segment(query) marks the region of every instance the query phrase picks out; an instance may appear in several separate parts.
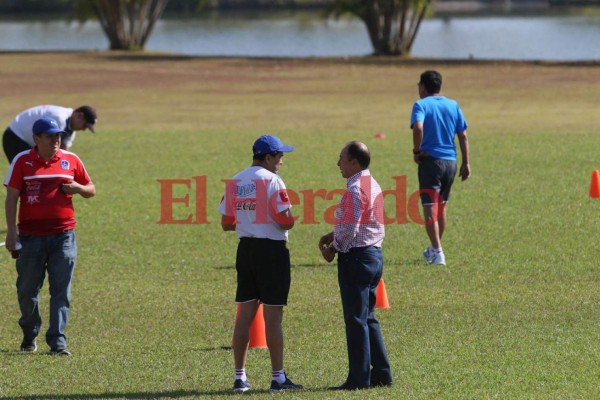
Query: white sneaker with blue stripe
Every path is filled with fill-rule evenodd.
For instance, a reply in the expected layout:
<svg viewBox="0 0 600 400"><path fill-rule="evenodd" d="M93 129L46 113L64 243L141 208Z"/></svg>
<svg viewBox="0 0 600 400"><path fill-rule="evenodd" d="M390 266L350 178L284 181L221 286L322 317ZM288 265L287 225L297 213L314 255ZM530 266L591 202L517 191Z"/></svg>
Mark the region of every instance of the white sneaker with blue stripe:
<svg viewBox="0 0 600 400"><path fill-rule="evenodd" d="M433 256L430 261L430 264L435 265L446 265L445 256L444 252L442 251L436 252L438 251L433 251Z"/></svg>

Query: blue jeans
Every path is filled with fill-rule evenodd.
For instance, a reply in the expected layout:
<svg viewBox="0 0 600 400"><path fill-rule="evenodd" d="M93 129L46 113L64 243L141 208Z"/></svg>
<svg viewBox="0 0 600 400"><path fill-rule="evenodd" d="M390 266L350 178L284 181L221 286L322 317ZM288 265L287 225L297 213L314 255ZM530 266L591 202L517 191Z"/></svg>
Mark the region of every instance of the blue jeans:
<svg viewBox="0 0 600 400"><path fill-rule="evenodd" d="M384 342L378 322L375 318L376 289L382 276L383 268L383 256L381 248L372 247L352 248L348 253L338 253L338 276L346 330L347 347L349 364L349 372L346 383L353 386L365 387L371 385L371 378L381 381L392 382L391 370Z"/></svg>
<svg viewBox="0 0 600 400"><path fill-rule="evenodd" d="M46 334L46 341L51 348L66 348L66 337L64 333L69 317L69 309L71 298L71 287L77 252L74 229L49 236L34 236L26 234L19 235L22 246L19 257L16 262L17 276L16 286L21 314L19 321L25 339L32 340L39 335L42 323L42 319L39 310L39 293L43 285L46 271L48 275L50 298L50 318L49 327Z"/></svg>

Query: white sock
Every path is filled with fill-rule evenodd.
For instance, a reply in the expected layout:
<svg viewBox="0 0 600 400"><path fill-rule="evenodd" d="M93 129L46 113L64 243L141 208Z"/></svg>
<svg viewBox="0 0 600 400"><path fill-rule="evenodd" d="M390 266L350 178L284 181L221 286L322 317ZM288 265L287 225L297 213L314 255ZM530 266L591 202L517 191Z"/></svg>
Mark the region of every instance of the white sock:
<svg viewBox="0 0 600 400"><path fill-rule="evenodd" d="M443 253L443 251L442 247L441 247L437 249L433 248L432 248L434 252L439 253Z"/></svg>
<svg viewBox="0 0 600 400"><path fill-rule="evenodd" d="M241 379L242 381L246 381L247 379L245 368L241 368L243 369L235 369L235 380Z"/></svg>
<svg viewBox="0 0 600 400"><path fill-rule="evenodd" d="M272 371L272 380L273 380L280 384L284 383L286 381L286 377L284 369L277 371Z"/></svg>

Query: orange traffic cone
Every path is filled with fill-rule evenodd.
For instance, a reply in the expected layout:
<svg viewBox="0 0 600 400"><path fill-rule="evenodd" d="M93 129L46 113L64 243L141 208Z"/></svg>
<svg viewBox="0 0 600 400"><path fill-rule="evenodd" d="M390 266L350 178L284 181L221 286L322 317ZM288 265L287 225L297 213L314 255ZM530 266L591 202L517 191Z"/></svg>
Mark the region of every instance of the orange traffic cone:
<svg viewBox="0 0 600 400"><path fill-rule="evenodd" d="M376 290L376 305L374 305L378 308L388 309L391 307L390 306L387 295L383 278L381 278Z"/></svg>
<svg viewBox="0 0 600 400"><path fill-rule="evenodd" d="M592 174L590 187L589 196L591 198L600 198L600 173L598 170L594 170Z"/></svg>
<svg viewBox="0 0 600 400"><path fill-rule="evenodd" d="M250 336L249 347L260 348L267 348L266 336L265 331L265 323L263 313L263 305L261 304L258 309L253 322L251 326L250 332Z"/></svg>
<svg viewBox="0 0 600 400"><path fill-rule="evenodd" d="M260 304L255 316L254 320L251 326L250 331L249 348L267 348L265 329L265 325L263 313L263 306L264 305ZM238 304L236 316L236 321L240 311L241 305Z"/></svg>

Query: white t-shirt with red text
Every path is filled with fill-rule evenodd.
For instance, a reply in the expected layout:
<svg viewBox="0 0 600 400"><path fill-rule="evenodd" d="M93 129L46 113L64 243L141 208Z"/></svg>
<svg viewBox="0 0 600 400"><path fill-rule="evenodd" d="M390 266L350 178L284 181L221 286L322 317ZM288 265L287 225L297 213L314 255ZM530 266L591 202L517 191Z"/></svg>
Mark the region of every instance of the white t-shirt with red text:
<svg viewBox="0 0 600 400"><path fill-rule="evenodd" d="M218 208L219 213L228 216L236 216L236 232L239 237L267 238L273 240L288 240L288 231L281 228L276 220L279 213L291 208L291 205L284 182L278 175L260 166L251 166L234 176L226 185L225 193Z"/></svg>

